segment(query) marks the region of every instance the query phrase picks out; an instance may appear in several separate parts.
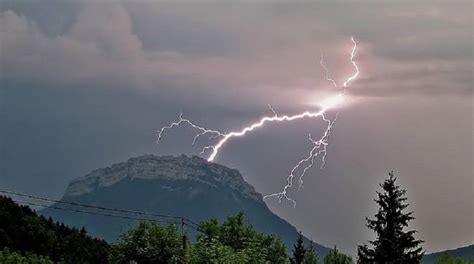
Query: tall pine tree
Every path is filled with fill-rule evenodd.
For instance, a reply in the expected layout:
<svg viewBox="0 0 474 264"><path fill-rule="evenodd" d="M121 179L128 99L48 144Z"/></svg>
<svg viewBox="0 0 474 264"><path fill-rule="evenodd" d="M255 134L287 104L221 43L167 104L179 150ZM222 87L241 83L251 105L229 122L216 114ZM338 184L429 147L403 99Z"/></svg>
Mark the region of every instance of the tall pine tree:
<svg viewBox="0 0 474 264"><path fill-rule="evenodd" d="M301 232L299 232L298 237L295 244L294 243L293 255L290 259L290 263L293 264L300 264L304 263L305 256L306 250L304 246L304 241L303 236Z"/></svg>
<svg viewBox="0 0 474 264"><path fill-rule="evenodd" d="M368 242L374 247L370 248L366 245L358 245L358 263L367 264L407 264L420 263L424 253L421 244L423 241L415 239L414 235L417 231L414 230L408 231L403 230L408 226L409 221L414 219L412 211L405 213L404 211L408 206L406 195L406 190L400 188L396 183L396 178L392 171L381 186L383 191L377 193L378 198L374 201L379 205L379 210L374 219L367 218L367 227L373 230L376 234L376 240Z"/></svg>

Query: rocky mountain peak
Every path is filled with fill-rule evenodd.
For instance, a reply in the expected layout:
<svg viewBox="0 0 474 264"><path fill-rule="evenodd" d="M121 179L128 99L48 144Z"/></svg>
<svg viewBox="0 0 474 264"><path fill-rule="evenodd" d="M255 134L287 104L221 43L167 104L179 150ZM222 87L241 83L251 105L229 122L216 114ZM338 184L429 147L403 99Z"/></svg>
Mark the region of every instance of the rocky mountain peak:
<svg viewBox="0 0 474 264"><path fill-rule="evenodd" d="M177 157L169 156L142 155L138 157L134 157L125 162L118 163L108 167L95 170L85 176L72 181L69 185L64 196L78 196L105 187L110 186L126 178L136 178L152 180L155 179L175 181L176 180L187 180L196 181L218 188L222 186L227 186L241 193L245 196L249 197L263 203L261 194L257 193L254 188L245 181L240 173L235 169L231 169L196 156L190 157L183 155Z"/></svg>

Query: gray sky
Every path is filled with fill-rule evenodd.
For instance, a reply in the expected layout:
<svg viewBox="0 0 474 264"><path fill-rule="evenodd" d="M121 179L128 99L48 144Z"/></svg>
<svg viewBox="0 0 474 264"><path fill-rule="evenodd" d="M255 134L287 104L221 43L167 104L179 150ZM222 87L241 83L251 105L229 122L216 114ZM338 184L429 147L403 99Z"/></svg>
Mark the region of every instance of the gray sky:
<svg viewBox="0 0 474 264"><path fill-rule="evenodd" d="M353 254L356 245L372 237L365 227L364 217L375 214L375 191L389 170L395 170L402 185L408 189L408 197L417 219L413 223L428 252L471 244L474 236L473 129L473 41L472 1L440 1L262 1L257 4L250 1L169 1L8 1L2 1L0 17L1 86L0 93L0 187L59 198L69 181L94 169L144 153L165 154L197 154L200 149L191 147L192 134L187 129L170 132L160 146L155 145L156 129L175 119L180 111L190 118L210 127L226 131L238 128L265 115L271 115L266 105L271 103L279 113L293 113L314 108L314 102L334 92L318 64L321 49L334 78L340 82L353 71L348 60L352 34L359 44L356 58L360 67L360 78L348 88L348 103L341 108L329 149L326 167L322 170L315 168L306 176L304 189L290 194L299 202L295 210L290 203L267 202L273 211L286 219L314 240L329 246L335 244ZM324 131L323 122L316 120L304 120L288 124L272 125L226 144L216 162L239 169L247 180L263 194L279 191L284 184L290 169L309 149L306 137L309 131L316 136Z"/></svg>

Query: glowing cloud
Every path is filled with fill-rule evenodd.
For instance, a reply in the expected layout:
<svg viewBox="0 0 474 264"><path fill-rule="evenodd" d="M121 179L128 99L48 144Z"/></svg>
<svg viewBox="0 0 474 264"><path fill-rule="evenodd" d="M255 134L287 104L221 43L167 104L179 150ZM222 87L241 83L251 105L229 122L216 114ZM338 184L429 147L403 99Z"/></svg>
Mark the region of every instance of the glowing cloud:
<svg viewBox="0 0 474 264"><path fill-rule="evenodd" d="M164 132L182 124L188 124L199 132L194 136L192 144L194 145L200 136L208 136L209 140L216 139L218 143L204 146L200 153L202 155L208 151L211 151L207 159L210 162L214 161L221 149L228 140L235 137L242 137L255 130L269 123L286 122L307 118L317 118L321 117L327 124L326 130L321 138L317 140L313 139L310 134L308 138L313 146L308 155L297 163L292 169L287 179L287 183L281 192L276 193L264 196L264 199L274 197L278 198L280 202L284 198L290 201L296 206L296 201L287 196L287 190L292 187L295 174L298 169L302 168L302 172L299 175L299 186L303 187L303 177L306 173L314 164L316 158L321 156L321 167L324 166L328 143L332 128L336 120L337 116L332 121L323 115L329 110L333 109L340 105L344 102L346 89L351 82L357 78L359 74L359 70L355 60L355 53L357 48L357 44L353 37L351 37L353 47L351 51L350 60L356 72L344 81L341 92L334 96L329 97L323 100L318 104L321 109L317 111L307 111L294 115L279 115L270 107L274 115L272 116L265 116L256 122L237 130L226 133L219 131L210 129L200 126L185 118L180 114L178 120L158 130L158 135L157 144L162 139ZM321 56L320 64L325 72L326 80L330 82L337 88L337 84L335 80L330 77L328 69L324 63L324 57Z"/></svg>

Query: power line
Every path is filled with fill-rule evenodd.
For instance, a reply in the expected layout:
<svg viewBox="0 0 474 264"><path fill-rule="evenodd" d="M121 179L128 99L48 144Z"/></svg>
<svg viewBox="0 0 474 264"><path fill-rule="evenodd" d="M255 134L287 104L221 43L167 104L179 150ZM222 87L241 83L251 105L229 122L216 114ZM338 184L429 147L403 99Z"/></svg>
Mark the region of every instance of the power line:
<svg viewBox="0 0 474 264"><path fill-rule="evenodd" d="M118 215L114 215L110 214L87 211L77 209L60 207L54 206L55 205L50 206L37 203L28 202L15 200L15 202L26 205L37 206L39 206L45 208L49 208L57 210L70 211L80 213L84 213L93 215L110 217L126 219L137 220L143 220L157 222L161 223L180 224L179 222L173 221L162 220L149 218L141 218L128 216Z"/></svg>
<svg viewBox="0 0 474 264"><path fill-rule="evenodd" d="M43 197L11 191L5 190L0 190L0 194L1 193L23 197L62 204L65 204L87 208L121 213L141 215L153 217L162 218L174 219L175 222L181 220L185 225L190 227L198 231L200 225L194 221L186 217L162 214L157 214L139 211L130 210L117 208L112 208L81 203L74 202L70 202ZM138 220L146 218L140 218L128 216L120 216L87 211L70 208L58 207L53 205L49 206L38 204L31 204L33 205L60 210L67 210L76 212L107 216L118 217L129 219L136 219ZM159 221L156 219L147 219L150 220ZM168 220L166 221L172 222L172 220ZM26 203L25 201L20 203ZM164 220L161 221L165 222Z"/></svg>
<svg viewBox="0 0 474 264"><path fill-rule="evenodd" d="M129 210L125 209L113 208L92 205L74 202L70 202L48 198L33 195L20 193L16 192L1 190L0 189L0 193L2 193L14 195L31 198L46 201L71 205L84 207L89 208L111 211L125 213L131 213L135 214L152 216L157 217L180 219L183 218L180 216L176 216L161 214L154 214L145 212Z"/></svg>
<svg viewBox="0 0 474 264"><path fill-rule="evenodd" d="M196 227L185 222L184 221L180 222L177 220L167 220L148 218L142 218L129 216L119 215L115 215L109 214L90 211L81 210L72 208L68 208L60 207L52 205L47 205L36 203L28 202L24 201L14 200L16 202L20 204L27 205L36 206L53 209L55 210L70 211L77 213L83 213L92 215L109 217L125 219L132 220L142 220L154 222L159 223L173 224L178 225L183 225L189 227L194 230L200 232L199 227Z"/></svg>

